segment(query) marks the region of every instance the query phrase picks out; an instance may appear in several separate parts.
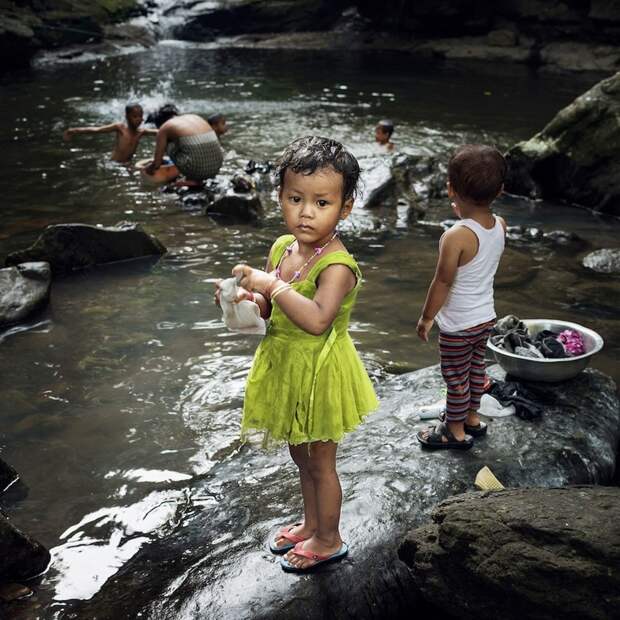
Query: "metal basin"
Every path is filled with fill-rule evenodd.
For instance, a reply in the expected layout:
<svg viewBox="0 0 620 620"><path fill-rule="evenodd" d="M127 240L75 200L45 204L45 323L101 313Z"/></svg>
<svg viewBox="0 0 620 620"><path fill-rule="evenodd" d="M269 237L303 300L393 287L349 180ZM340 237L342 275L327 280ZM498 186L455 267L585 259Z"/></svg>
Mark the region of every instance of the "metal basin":
<svg viewBox="0 0 620 620"><path fill-rule="evenodd" d="M523 321L532 337L543 330L550 330L556 332L571 329L580 333L583 339L586 353L579 356L557 359L538 359L530 358L511 353L494 345L489 341L487 346L492 352L498 364L510 375L526 380L548 382L559 382L573 378L588 366L591 358L602 349L604 342L601 336L594 331L575 323L549 319L532 319Z"/></svg>

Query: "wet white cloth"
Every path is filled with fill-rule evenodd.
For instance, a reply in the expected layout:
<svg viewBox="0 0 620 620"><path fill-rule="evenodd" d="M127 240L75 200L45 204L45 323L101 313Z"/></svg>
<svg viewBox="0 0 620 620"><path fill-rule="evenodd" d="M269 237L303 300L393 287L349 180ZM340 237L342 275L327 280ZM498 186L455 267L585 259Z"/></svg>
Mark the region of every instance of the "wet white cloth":
<svg viewBox="0 0 620 620"><path fill-rule="evenodd" d="M516 409L512 404L505 407L496 399L489 394L483 394L480 404L479 413L482 415L490 417L503 417L516 414Z"/></svg>
<svg viewBox="0 0 620 620"><path fill-rule="evenodd" d="M232 331L248 334L259 334L264 335L266 331L266 325L264 319L261 318L259 306L254 302L248 300L244 300L238 303L233 303L236 297L238 290L238 285L235 276L221 281L220 286L220 303L223 313L223 319L226 326Z"/></svg>
<svg viewBox="0 0 620 620"><path fill-rule="evenodd" d="M478 413L485 416L492 417L503 417L516 414L515 405L510 405L506 407L502 406L494 397L488 394L483 394ZM434 403L427 405L416 407L416 417L422 420L440 418L445 411L446 403L445 399L440 399Z"/></svg>

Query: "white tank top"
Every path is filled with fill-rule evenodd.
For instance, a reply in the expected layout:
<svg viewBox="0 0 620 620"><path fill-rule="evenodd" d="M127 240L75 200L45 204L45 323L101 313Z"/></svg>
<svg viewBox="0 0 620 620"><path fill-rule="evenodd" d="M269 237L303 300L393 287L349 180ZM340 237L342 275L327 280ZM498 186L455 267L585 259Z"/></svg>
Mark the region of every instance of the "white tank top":
<svg viewBox="0 0 620 620"><path fill-rule="evenodd" d="M444 332L461 331L492 320L496 317L494 305L493 288L494 279L505 244L505 232L499 219L495 216L495 226L488 230L474 220L469 218L457 221L452 227L464 226L470 229L478 238L478 252L470 262L458 268L448 298L436 316L436 322L440 330Z"/></svg>

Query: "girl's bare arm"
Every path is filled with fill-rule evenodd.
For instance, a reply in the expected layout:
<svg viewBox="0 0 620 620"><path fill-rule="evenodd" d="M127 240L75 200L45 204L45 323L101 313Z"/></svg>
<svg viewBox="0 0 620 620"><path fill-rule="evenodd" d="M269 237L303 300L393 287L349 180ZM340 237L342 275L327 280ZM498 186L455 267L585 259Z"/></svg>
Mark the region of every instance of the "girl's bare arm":
<svg viewBox="0 0 620 620"><path fill-rule="evenodd" d="M277 302L284 314L296 325L308 333L315 335L321 335L330 327L338 312L344 298L354 287L356 283L355 275L346 265L334 264L323 270L317 283L318 288L314 298L310 299L291 289L278 293ZM271 298L273 292L286 283L276 278L274 274L254 269L246 265L237 265L232 271L240 280L240 284L248 289L258 291L262 296Z"/></svg>

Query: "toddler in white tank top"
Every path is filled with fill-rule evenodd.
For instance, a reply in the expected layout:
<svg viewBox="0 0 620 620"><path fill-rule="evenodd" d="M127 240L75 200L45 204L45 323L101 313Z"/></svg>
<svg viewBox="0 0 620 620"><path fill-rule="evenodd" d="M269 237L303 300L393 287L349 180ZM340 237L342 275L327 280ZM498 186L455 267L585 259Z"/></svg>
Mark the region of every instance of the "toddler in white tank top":
<svg viewBox="0 0 620 620"><path fill-rule="evenodd" d="M442 422L435 427L418 433L417 438L425 446L432 449L443 448L467 449L472 447L474 437L484 437L488 428L479 418L478 411L486 380L484 356L488 337L495 320L493 288L494 277L504 250L506 225L503 219L491 212L491 204L502 191L506 168L505 160L497 148L481 145L466 145L459 148L451 158L448 167L448 192L459 220L441 237L437 267L417 327L418 336L426 342L434 321L438 324L441 371L447 386L446 412Z"/></svg>

